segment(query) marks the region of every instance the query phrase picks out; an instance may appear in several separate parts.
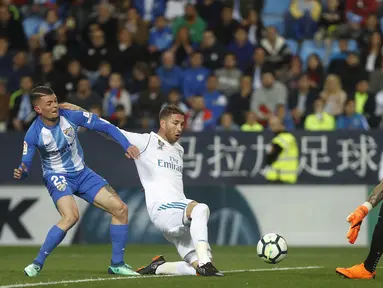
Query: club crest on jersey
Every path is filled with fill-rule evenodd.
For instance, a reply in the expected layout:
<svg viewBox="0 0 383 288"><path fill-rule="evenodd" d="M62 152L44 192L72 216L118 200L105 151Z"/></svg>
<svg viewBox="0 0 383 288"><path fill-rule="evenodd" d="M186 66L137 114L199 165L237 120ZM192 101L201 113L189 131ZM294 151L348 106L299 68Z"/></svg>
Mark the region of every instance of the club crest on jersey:
<svg viewBox="0 0 383 288"><path fill-rule="evenodd" d="M71 127L67 128L63 130L64 135L71 139L75 138L74 137L74 129Z"/></svg>
<svg viewBox="0 0 383 288"><path fill-rule="evenodd" d="M158 148L159 150L163 150L163 146L166 144L159 139L158 140L158 146L159 144Z"/></svg>
<svg viewBox="0 0 383 288"><path fill-rule="evenodd" d="M65 183L60 183L56 186L59 191L65 191L67 186Z"/></svg>

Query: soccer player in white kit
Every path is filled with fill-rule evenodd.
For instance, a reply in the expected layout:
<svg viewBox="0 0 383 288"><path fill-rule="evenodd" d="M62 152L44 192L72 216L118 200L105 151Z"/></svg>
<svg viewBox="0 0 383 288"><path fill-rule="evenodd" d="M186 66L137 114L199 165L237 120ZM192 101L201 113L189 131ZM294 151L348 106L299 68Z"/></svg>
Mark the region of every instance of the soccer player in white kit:
<svg viewBox="0 0 383 288"><path fill-rule="evenodd" d="M211 247L208 242L208 222L210 213L208 205L185 198L183 186L183 159L184 149L178 142L184 127L185 115L178 107L171 105L163 108L159 114L160 128L157 134L153 132L142 134L120 130L135 147L131 149L138 149L140 153L139 157L135 160L140 180L144 188L147 209L152 222L163 234L168 241L174 244L183 261L175 262L167 262L163 256L156 256L149 265L138 269L137 272L143 275L151 274L189 275L212 276L225 276L216 269L212 263ZM75 109L70 104L64 108ZM127 153L127 158L131 158Z"/></svg>

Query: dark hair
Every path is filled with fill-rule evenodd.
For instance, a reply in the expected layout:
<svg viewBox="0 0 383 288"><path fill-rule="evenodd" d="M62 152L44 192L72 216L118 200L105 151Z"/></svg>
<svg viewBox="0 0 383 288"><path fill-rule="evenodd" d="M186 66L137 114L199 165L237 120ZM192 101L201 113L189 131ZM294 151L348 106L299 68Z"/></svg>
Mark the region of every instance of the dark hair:
<svg viewBox="0 0 383 288"><path fill-rule="evenodd" d="M31 78L32 82L33 80L33 76L29 74L24 74L26 75L21 76L20 81L25 78Z"/></svg>
<svg viewBox="0 0 383 288"><path fill-rule="evenodd" d="M272 69L268 68L263 70L262 69L261 74L262 76L266 74L271 74L275 79L275 71Z"/></svg>
<svg viewBox="0 0 383 288"><path fill-rule="evenodd" d="M235 58L235 60L237 60L237 56L233 53L231 52L229 52L225 54L225 59L227 56L231 56Z"/></svg>
<svg viewBox="0 0 383 288"><path fill-rule="evenodd" d="M185 116L184 112L181 109L174 105L167 105L169 106L165 106L160 112L159 115L159 119L161 120L166 118L174 114L179 115Z"/></svg>
<svg viewBox="0 0 383 288"><path fill-rule="evenodd" d="M206 32L210 33L213 33L214 35L214 31L210 28L208 28L204 30L203 33L208 33Z"/></svg>
<svg viewBox="0 0 383 288"><path fill-rule="evenodd" d="M147 63L143 62L137 62L133 67L134 70L137 70L144 74L147 77L150 73L150 68Z"/></svg>
<svg viewBox="0 0 383 288"><path fill-rule="evenodd" d="M44 86L38 86L32 90L31 101L34 104L37 100L43 96L50 95L54 94L54 92L50 87Z"/></svg>
<svg viewBox="0 0 383 288"><path fill-rule="evenodd" d="M175 88L171 88L168 94L168 95L174 93L176 93L180 95L181 94L179 89Z"/></svg>
<svg viewBox="0 0 383 288"><path fill-rule="evenodd" d="M345 106L349 104L350 103L355 103L355 100L353 99L347 99L345 103Z"/></svg>
<svg viewBox="0 0 383 288"><path fill-rule="evenodd" d="M199 50L192 52L190 59L194 57L199 55L200 56L201 56L203 62L203 56L201 52L202 51L197 51Z"/></svg>

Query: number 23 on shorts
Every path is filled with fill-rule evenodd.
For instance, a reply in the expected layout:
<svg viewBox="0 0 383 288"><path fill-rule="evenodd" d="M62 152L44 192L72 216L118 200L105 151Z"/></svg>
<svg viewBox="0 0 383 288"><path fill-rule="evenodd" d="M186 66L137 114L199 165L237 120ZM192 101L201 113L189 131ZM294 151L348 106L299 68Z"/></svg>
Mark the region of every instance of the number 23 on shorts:
<svg viewBox="0 0 383 288"><path fill-rule="evenodd" d="M50 175L50 180L57 189L57 190L62 191L64 191L67 187L68 184L66 178L64 176L60 175L61 176L53 175L51 177Z"/></svg>

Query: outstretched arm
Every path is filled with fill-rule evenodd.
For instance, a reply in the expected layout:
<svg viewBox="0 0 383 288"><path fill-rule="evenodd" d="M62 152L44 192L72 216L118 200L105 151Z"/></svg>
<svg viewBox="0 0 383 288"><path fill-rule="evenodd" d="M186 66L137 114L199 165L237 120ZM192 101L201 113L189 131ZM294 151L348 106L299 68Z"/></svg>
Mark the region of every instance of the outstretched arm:
<svg viewBox="0 0 383 288"><path fill-rule="evenodd" d="M80 107L73 104L67 103L63 103L65 104L60 104L60 108L65 107L64 109L70 109L68 110L62 110L72 121L78 125L100 133L107 136L121 145L124 149L126 157L130 159L130 158L137 159L139 155L139 152L137 148L129 142L127 138L123 135L119 128L116 127L106 120L98 117L97 115L90 113Z"/></svg>
<svg viewBox="0 0 383 288"><path fill-rule="evenodd" d="M95 117L96 119L94 120L93 127L90 129L92 130L104 133L109 136L123 147L125 151L132 145L128 140L121 132L117 127L113 125L109 122L103 119L96 116L97 115L93 115L90 117ZM87 128L89 127L84 126Z"/></svg>
<svg viewBox="0 0 383 288"><path fill-rule="evenodd" d="M125 152L125 156L130 159L138 159L140 153L137 147L131 144L127 138L123 135L119 128L118 128L107 121L95 115L92 116L96 118L96 119L92 129L91 130L97 131L105 134L109 136L123 147ZM84 112L82 113L86 113L88 112Z"/></svg>

